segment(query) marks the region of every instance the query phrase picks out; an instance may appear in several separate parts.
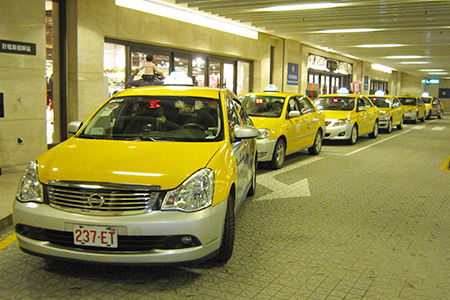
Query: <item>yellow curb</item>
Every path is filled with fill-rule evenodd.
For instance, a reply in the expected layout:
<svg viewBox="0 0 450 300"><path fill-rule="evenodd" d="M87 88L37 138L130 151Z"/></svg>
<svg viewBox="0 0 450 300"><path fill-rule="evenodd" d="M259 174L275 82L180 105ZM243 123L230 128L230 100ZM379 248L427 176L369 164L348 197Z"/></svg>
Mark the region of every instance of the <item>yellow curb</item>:
<svg viewBox="0 0 450 300"><path fill-rule="evenodd" d="M4 250L6 247L12 243L17 239L15 234L12 234L10 235L6 238L4 240L0 241L0 251Z"/></svg>
<svg viewBox="0 0 450 300"><path fill-rule="evenodd" d="M441 170L445 171L450 173L450 156L441 167Z"/></svg>

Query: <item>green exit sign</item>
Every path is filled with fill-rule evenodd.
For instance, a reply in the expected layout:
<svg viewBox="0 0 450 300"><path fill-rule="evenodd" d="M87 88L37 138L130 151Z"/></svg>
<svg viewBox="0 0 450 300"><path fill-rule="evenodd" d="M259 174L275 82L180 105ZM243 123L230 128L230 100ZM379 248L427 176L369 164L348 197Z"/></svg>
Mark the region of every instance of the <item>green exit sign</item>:
<svg viewBox="0 0 450 300"><path fill-rule="evenodd" d="M422 83L427 84L439 84L440 82L440 80L438 79L422 79Z"/></svg>

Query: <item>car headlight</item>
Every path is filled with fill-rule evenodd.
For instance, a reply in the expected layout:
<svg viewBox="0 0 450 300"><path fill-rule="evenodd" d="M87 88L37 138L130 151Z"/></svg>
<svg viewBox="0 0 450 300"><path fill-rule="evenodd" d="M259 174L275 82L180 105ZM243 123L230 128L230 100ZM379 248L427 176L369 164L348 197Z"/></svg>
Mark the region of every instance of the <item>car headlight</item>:
<svg viewBox="0 0 450 300"><path fill-rule="evenodd" d="M384 112L382 114L381 112L379 117L382 121L383 120L389 119L388 114Z"/></svg>
<svg viewBox="0 0 450 300"><path fill-rule="evenodd" d="M258 131L259 133L257 138L260 139L268 138L270 136L271 130L269 129L258 129Z"/></svg>
<svg viewBox="0 0 450 300"><path fill-rule="evenodd" d="M349 124L349 120L347 119L340 119L336 121L333 126L343 126L347 124L348 122Z"/></svg>
<svg viewBox="0 0 450 300"><path fill-rule="evenodd" d="M38 173L37 171L38 165L36 161L32 161L27 168L23 174L19 182L18 190L16 196L17 200L25 202L43 202L43 188L41 184L38 179Z"/></svg>
<svg viewBox="0 0 450 300"><path fill-rule="evenodd" d="M215 176L213 170L205 168L196 172L192 175L177 188L167 192L162 204L161 210L178 210L188 212L194 212L205 208L211 206L213 197L215 182Z"/></svg>

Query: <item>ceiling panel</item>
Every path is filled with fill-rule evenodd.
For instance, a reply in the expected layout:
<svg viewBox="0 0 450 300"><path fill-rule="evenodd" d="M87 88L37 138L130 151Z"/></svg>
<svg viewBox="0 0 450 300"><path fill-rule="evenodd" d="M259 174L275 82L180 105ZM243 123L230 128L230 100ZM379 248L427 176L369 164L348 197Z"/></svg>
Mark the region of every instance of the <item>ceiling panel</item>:
<svg viewBox="0 0 450 300"><path fill-rule="evenodd" d="M175 0L176 4L206 12L235 21L247 24L276 35L297 40L301 43L316 47L324 47L335 50L339 53L346 55L351 55L370 62L382 64L417 76L433 78L450 78L450 1L408 0L335 1L331 0L319 1L315 0L303 1L237 0ZM308 4L324 4L324 2L338 4L342 6L331 8L283 11L257 11L273 6ZM320 31L334 29L354 29L356 28L371 28L379 31L359 33L320 33ZM355 47L363 44L402 44L402 47L373 48L365 48ZM447 74L435 75L429 75L421 69L444 69ZM415 55L424 57L413 59L390 59L385 56ZM414 64L414 62L427 62L427 64Z"/></svg>

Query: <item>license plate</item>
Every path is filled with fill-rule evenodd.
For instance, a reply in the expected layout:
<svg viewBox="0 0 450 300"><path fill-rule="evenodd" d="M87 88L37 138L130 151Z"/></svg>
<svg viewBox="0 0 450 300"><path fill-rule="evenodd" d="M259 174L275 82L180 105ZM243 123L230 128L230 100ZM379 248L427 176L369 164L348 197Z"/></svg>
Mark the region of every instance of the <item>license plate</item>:
<svg viewBox="0 0 450 300"><path fill-rule="evenodd" d="M92 246L100 247L117 248L118 246L118 239L117 228L111 227L91 226L79 225L75 225L73 230L74 234L74 241L75 245Z"/></svg>

